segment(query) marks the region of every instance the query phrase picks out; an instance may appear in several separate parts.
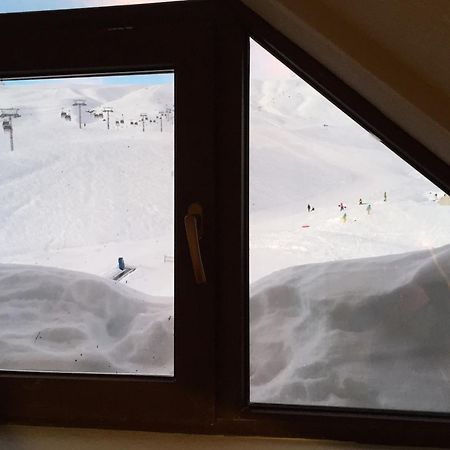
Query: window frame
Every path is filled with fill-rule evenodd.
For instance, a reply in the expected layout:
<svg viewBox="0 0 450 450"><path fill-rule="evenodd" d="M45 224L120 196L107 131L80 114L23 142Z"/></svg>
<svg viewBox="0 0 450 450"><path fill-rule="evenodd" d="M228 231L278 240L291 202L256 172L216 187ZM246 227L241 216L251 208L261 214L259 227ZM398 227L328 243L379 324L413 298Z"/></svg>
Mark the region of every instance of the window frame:
<svg viewBox="0 0 450 450"><path fill-rule="evenodd" d="M113 427L162 431L332 439L381 444L446 446L450 441L450 415L401 411L378 411L353 408L311 407L249 404L248 207L249 61L249 37L253 38L366 129L378 137L392 150L448 193L450 186L448 166L387 118L378 110L319 63L237 0L195 0L166 4L113 7L84 10L18 14L0 18L0 25L35 27L37 18L43 30L58 16L58 28L85 29L84 19L89 16L88 27L120 33L127 33L129 13L140 26L149 26L147 13L151 8L154 22L171 23L165 14L174 15L184 33L202 24L208 28L213 40L207 51L194 56L203 63L214 85L208 92L212 99L209 122L213 136L211 155L204 155L215 167L214 176L208 176L201 182L211 201L208 227L212 236L205 246L205 262L212 281L203 299L214 297L214 304L202 303L204 317L211 322L200 322L205 329L197 337L186 335L185 349L205 339L212 359L205 364L207 373L197 380L192 372L185 383L173 389L176 382L146 378L121 377L119 381L102 376L22 374L0 374L0 417L7 422L80 426ZM27 70L12 57L7 70L0 71L0 76L40 75L45 71L39 57L31 55ZM73 72L73 63L60 56L55 60L45 60L53 74L68 75ZM132 389L113 399L107 398L120 383ZM92 411L85 411L87 399L100 397L101 406ZM184 205L197 193L185 192L177 201ZM187 249L183 243L176 253L187 264ZM69 404L59 404L66 394L67 385L72 387ZM195 408L191 409L192 402L178 404L180 398L194 399ZM195 316L186 306L184 321ZM126 404L121 413L111 414L110 410ZM186 366L190 364L182 353L177 355ZM183 230L177 227L177 238L182 239ZM117 70L127 70L126 66L115 64ZM148 405L149 391L155 403ZM134 69L159 68L142 65ZM197 144L188 138L187 147ZM181 207L177 222L183 221ZM177 277L186 276L178 268ZM189 167L189 161L176 161ZM97 71L107 71L104 64Z"/></svg>
<svg viewBox="0 0 450 450"><path fill-rule="evenodd" d="M450 191L449 167L384 115L376 108L322 65L245 6L238 1L233 1L234 13L240 23L241 31L240 39L234 39L234 50L230 41L226 44L232 61L231 51L240 55L241 72L235 74L242 79L227 80L230 85L225 95L229 103L242 101L242 114L234 122L233 133L225 134L218 140L223 144L218 148L222 177L239 167L239 183L218 187L218 193L227 192L219 211L227 211L216 220L229 234L229 241L221 234L224 243L221 247L219 273L226 273L227 279L239 280L234 288L221 284L219 328L221 334L217 354L221 355L222 361L218 375L218 399L219 423L232 433L237 433L272 436L348 440L369 443L405 445L447 445L450 440L450 414L441 413L366 409L355 408L260 404L250 402L249 369L249 260L248 251L249 231L248 212L249 185L249 37L253 39L364 128L376 136L395 153L445 191ZM225 149L238 146L242 147L240 155L230 155ZM240 230L241 236L231 236L231 229ZM240 130L241 141L231 135ZM228 113L222 112L226 118L232 116L231 109Z"/></svg>
<svg viewBox="0 0 450 450"><path fill-rule="evenodd" d="M0 25L6 34L18 29L24 30L10 53L5 56L0 78L119 74L174 70L175 78L175 244L175 304L174 377L134 375L1 371L0 376L0 417L11 422L68 425L157 428L166 426L176 420L187 426L192 423L209 424L213 416L214 397L213 372L213 319L215 283L213 247L214 237L214 189L204 189L213 183L214 156L211 151L213 144L213 61L208 58L212 52L209 4L204 2L152 5L37 12L0 15ZM208 285L195 285L185 234L183 218L192 201L199 201L204 209L205 235L201 241L202 255L207 267ZM197 126L195 110L202 108L205 131ZM153 47L149 30L157 36L165 36ZM108 50L111 46L118 50L120 58ZM177 45L182 38L184 48Z"/></svg>

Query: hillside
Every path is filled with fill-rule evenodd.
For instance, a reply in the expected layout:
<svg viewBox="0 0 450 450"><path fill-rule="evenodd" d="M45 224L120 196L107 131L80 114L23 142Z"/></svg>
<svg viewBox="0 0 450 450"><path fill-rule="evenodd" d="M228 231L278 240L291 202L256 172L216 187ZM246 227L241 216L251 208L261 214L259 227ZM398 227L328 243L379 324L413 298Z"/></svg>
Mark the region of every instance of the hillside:
<svg viewBox="0 0 450 450"><path fill-rule="evenodd" d="M444 245L450 242L450 210L436 203L443 196L443 192L387 148L379 141L298 78L279 81L253 81L251 86L250 195L250 222L251 278L254 281L276 270L293 265L391 254ZM347 207L342 212L337 206L342 202ZM308 213L307 204L315 208L314 212ZM370 216L366 209L371 204ZM384 202L384 191L388 198Z"/></svg>
<svg viewBox="0 0 450 450"><path fill-rule="evenodd" d="M173 107L173 86L106 86L82 85L69 87L63 84L54 86L5 86L1 87L3 104L20 107L21 118L14 119L15 152L9 150L9 132L0 135L0 242L2 250L1 262L45 265L109 276L114 270L119 256L140 269L128 281L133 287L155 295L173 295L173 265L161 263L165 255L173 257L173 213L174 179L173 120L164 119L164 130L160 133L160 123L146 122L146 133L142 131L141 113L148 113L150 120L168 106ZM96 118L86 110L101 112L105 106L113 107L108 131L105 113L103 118ZM82 110L82 129L79 129L77 108L71 105L76 98L84 98L87 104ZM61 117L61 111L71 115L70 122Z"/></svg>
<svg viewBox="0 0 450 450"><path fill-rule="evenodd" d="M257 81L251 83L250 150L250 267L251 401L263 402L448 411L450 392L446 384L448 337L445 324L449 321L450 207L441 199L444 193L390 151L384 145L299 80ZM59 82L52 86L0 85L1 107L20 107L21 118L13 119L15 150L10 152L9 132L0 134L0 369L157 374L173 375L174 245L174 148L173 85L125 86L90 83L70 84ZM118 256L136 271L116 281ZM80 130L77 109L71 105L76 98L85 99ZM99 116L106 106L113 109L108 130L106 112Z"/></svg>

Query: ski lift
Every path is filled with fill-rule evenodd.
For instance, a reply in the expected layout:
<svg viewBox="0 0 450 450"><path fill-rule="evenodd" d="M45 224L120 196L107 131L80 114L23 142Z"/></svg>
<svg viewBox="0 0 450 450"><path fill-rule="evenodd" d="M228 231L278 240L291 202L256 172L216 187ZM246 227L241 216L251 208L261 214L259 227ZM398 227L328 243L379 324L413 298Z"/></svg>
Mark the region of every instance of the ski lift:
<svg viewBox="0 0 450 450"><path fill-rule="evenodd" d="M2 125L3 125L4 132L5 131L10 131L11 129L11 124L9 120L4 120Z"/></svg>

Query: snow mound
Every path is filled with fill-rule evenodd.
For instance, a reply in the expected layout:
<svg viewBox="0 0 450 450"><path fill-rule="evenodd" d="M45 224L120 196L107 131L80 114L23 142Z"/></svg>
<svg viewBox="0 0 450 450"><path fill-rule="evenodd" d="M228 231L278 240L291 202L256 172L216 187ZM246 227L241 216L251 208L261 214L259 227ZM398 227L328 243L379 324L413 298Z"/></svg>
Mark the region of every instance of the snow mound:
<svg viewBox="0 0 450 450"><path fill-rule="evenodd" d="M173 300L162 297L152 297L106 279L84 273L46 267L0 264L0 368L4 370L24 370L147 374L154 375L173 375Z"/></svg>
<svg viewBox="0 0 450 450"><path fill-rule="evenodd" d="M380 257L297 266L276 272L253 284L250 305L251 355L251 401L277 403L436 411L450 411L450 288L450 244L436 249Z"/></svg>

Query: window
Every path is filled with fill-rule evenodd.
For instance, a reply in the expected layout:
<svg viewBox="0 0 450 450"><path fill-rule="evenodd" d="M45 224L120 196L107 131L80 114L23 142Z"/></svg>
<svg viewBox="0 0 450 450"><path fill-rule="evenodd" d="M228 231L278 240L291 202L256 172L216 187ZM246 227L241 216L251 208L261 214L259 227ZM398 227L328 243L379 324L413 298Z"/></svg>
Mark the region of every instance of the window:
<svg viewBox="0 0 450 450"><path fill-rule="evenodd" d="M3 286L7 293L0 305L0 326L2 337L1 369L75 372L122 373L141 375L173 375L174 315L174 74L148 74L141 75L5 81L0 90L3 103L14 107L2 109L4 135L0 137L2 226L0 237Z"/></svg>
<svg viewBox="0 0 450 450"><path fill-rule="evenodd" d="M250 253L250 401L257 403L267 403L448 412L447 329L450 269L450 213L446 194L395 154L252 40L251 47L249 200Z"/></svg>
<svg viewBox="0 0 450 450"><path fill-rule="evenodd" d="M0 15L0 25L6 36L23 29L14 52L5 52L0 77L8 82L0 88L0 108L19 108L18 103L3 105L1 92L11 80L135 76L174 73L174 159L173 256L174 290L174 314L173 377L160 374L131 375L132 371L115 373L77 373L65 368L63 373L9 370L0 370L0 416L9 422L107 427L166 431L310 437L384 443L441 444L447 442L448 417L442 412L368 409L355 404L349 406L285 401L274 403L255 403L250 383L249 332L249 237L249 200L252 192L248 181L253 169L248 155L249 109L250 84L248 74L250 35L365 128L444 190L448 189L446 166L315 61L280 35L237 2L214 2L207 0L136 6L130 8L96 8L61 12L6 14ZM85 100L88 92L80 90L76 96L69 94L71 123L60 117L65 110L59 110L55 122L75 132L89 132L87 122L77 129L75 100ZM26 124L24 116L11 118L16 147L12 153L8 147L9 129L2 136L2 159L19 157L20 128ZM118 257L123 257L125 265L133 263L125 253L114 252L107 264L119 264ZM107 116L93 122L104 137ZM130 125L142 139L144 133L138 116L138 125ZM98 176L109 166L97 163L93 173ZM126 172L131 187L132 170L124 164L120 168ZM115 110L112 97L101 105ZM364 135L374 145L380 144L364 130ZM145 95L136 95L135 106L145 100ZM147 171L145 162L135 170ZM115 220L110 228L101 232L114 232ZM142 207L142 227L147 218ZM385 188L389 202L393 194ZM148 169L149 176L154 175L153 166ZM27 262L10 259L8 263ZM99 100L98 92L90 91Z"/></svg>
<svg viewBox="0 0 450 450"><path fill-rule="evenodd" d="M214 233L207 226L214 215L213 192L202 187L212 179L212 64L206 60L212 42L202 3L183 3L167 19L168 4L133 7L127 15L115 9L76 11L57 13L0 16L5 33L30 16L33 23L16 43L16 51L10 53L1 76L0 106L9 125L1 136L3 201L1 246L3 275L2 319L7 328L2 328L1 392L8 405L8 417L39 416L68 423L78 416L101 425L106 419L119 424L124 415L143 423L166 423L172 418L199 423L211 421L212 401L212 319L214 263L211 252ZM209 284L196 285L185 235L184 219L192 202L203 206L205 231L200 244ZM40 300L34 311L23 311L20 319L13 313L32 300ZM28 390L35 406L25 406L18 398ZM64 405L57 401L59 388L70 393ZM109 405L111 401L120 403L120 415ZM18 108L17 115L6 117L11 108ZM197 114L200 110L203 115L200 124ZM12 152L9 138L15 139Z"/></svg>

